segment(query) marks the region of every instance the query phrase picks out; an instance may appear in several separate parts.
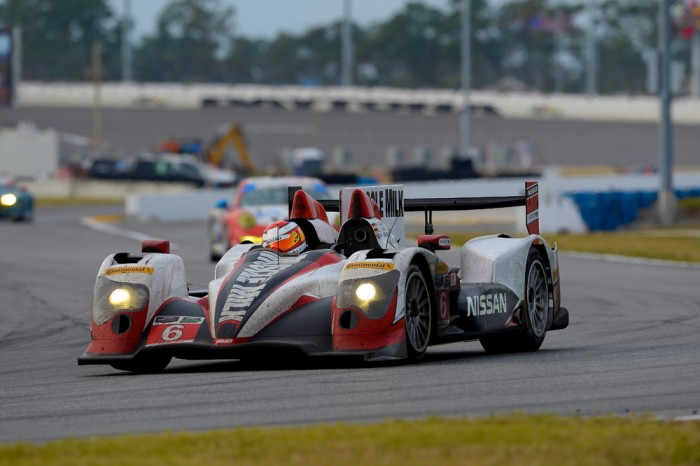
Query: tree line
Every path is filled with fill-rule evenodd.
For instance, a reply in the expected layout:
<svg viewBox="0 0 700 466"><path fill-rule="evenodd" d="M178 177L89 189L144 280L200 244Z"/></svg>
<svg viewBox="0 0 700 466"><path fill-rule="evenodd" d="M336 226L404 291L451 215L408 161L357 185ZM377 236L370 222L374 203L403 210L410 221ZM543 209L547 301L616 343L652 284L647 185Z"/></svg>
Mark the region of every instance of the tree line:
<svg viewBox="0 0 700 466"><path fill-rule="evenodd" d="M513 0L502 2L472 0L472 81L474 88L487 88L506 81L544 92L582 92L585 87L585 36L589 19L595 23L598 92L603 93L640 93L646 90L646 67L642 52L655 46L657 39L657 0L600 0L591 18L586 10L587 0L560 2L544 0ZM328 85L341 83L341 19L295 34L281 33L268 40L237 35L234 25L235 9L220 0L171 0L159 14L154 32L133 41L133 80L148 82L187 82ZM415 88L459 88L460 78L460 0L451 0L441 9L416 1L408 3L391 18L364 27L353 22L354 56L353 84ZM120 81L123 18L104 0L1 0L0 20L5 26L20 25L23 33L23 79L45 81L75 81L91 79L90 51L93 44L100 43L105 80ZM676 38L673 47L675 59L689 60L689 41Z"/></svg>

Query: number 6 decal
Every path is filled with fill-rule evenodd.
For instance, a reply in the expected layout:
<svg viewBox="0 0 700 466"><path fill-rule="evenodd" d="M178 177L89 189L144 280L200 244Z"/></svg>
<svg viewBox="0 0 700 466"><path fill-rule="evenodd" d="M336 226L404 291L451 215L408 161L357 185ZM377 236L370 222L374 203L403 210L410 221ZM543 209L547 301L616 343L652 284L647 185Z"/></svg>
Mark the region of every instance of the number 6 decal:
<svg viewBox="0 0 700 466"><path fill-rule="evenodd" d="M181 338L183 334L184 325L170 325L163 330L162 337L163 341L175 341Z"/></svg>

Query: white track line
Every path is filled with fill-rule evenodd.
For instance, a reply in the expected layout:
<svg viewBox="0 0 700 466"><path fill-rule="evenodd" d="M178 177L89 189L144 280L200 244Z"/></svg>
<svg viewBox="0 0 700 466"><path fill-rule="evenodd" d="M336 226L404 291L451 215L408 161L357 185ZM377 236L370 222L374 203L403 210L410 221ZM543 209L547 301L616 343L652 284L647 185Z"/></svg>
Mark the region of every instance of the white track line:
<svg viewBox="0 0 700 466"><path fill-rule="evenodd" d="M98 221L90 217L82 217L80 221L81 225L85 226L93 230L105 233L128 238L141 242L145 240L155 240L160 239L144 233L132 230L124 229L108 223ZM171 242L170 247L174 250L180 247L175 243Z"/></svg>
<svg viewBox="0 0 700 466"><path fill-rule="evenodd" d="M685 415L683 416L677 416L673 418L673 420L678 421L700 421L700 415Z"/></svg>

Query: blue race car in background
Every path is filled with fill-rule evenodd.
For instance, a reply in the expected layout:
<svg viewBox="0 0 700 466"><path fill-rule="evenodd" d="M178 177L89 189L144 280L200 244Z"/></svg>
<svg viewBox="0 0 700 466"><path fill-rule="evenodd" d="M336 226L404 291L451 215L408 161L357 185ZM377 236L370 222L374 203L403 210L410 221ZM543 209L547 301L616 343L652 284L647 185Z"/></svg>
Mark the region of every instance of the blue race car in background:
<svg viewBox="0 0 700 466"><path fill-rule="evenodd" d="M34 208L33 196L25 189L12 184L0 184L0 218L10 218L16 221L29 221L33 220Z"/></svg>

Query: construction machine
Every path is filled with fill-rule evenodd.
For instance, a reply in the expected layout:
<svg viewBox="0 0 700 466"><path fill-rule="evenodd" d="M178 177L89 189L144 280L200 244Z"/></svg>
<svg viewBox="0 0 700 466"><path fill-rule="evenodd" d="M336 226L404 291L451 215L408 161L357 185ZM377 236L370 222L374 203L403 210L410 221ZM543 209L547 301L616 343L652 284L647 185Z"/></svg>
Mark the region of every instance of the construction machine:
<svg viewBox="0 0 700 466"><path fill-rule="evenodd" d="M217 166L219 166L223 163L226 150L229 145L234 147L242 164L246 172L251 173L255 171L255 167L251 159L243 133L241 126L235 122L224 126L217 134L217 136L208 144L204 148L202 152L203 160L207 163Z"/></svg>
<svg viewBox="0 0 700 466"><path fill-rule="evenodd" d="M242 165L242 169L248 173L253 173L255 168L250 155L241 126L237 123L232 123L223 126L216 135L204 146L199 139L193 138L169 138L157 143L156 150L161 152L196 155L205 163L211 165L221 168L225 162L224 157L229 146L234 148Z"/></svg>

